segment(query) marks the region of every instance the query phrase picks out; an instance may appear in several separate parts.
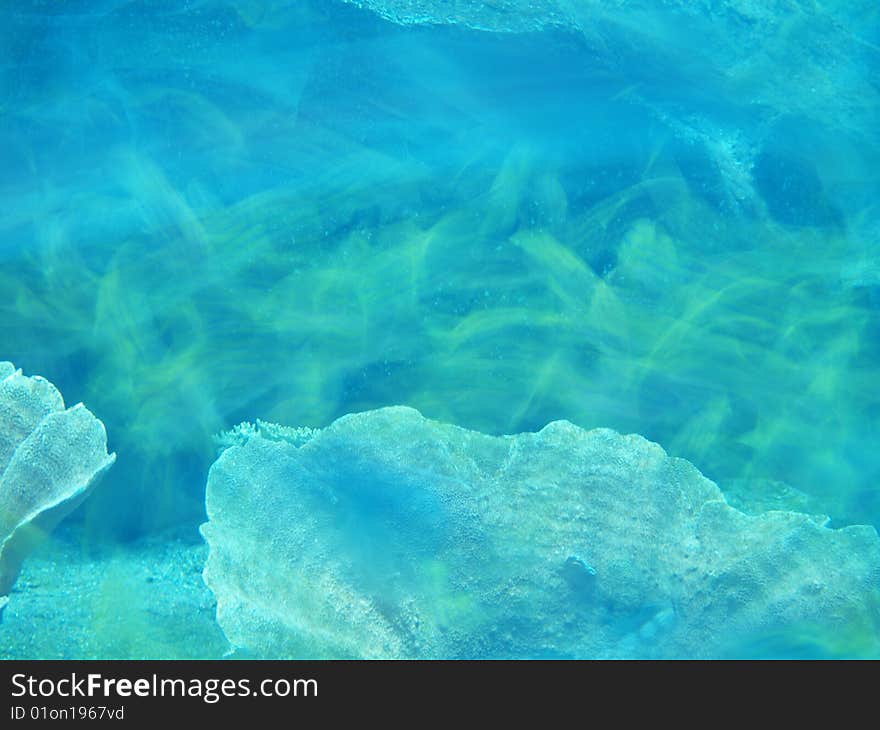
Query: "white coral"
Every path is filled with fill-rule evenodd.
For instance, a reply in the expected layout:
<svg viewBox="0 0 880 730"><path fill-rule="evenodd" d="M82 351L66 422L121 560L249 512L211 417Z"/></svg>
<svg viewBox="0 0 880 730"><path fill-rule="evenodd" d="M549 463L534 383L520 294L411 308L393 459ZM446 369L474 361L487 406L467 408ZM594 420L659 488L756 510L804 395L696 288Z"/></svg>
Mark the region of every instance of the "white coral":
<svg viewBox="0 0 880 730"><path fill-rule="evenodd" d="M201 529L211 548L204 577L218 599L218 621L232 644L257 656L281 658L336 657L484 658L489 657L712 657L736 655L745 642L810 625L814 636L833 636L880 620L874 598L880 576L880 541L873 527L826 528L809 515L779 510L748 515L728 505L720 489L684 460L669 457L656 443L604 429L586 431L566 422L553 422L539 432L498 438L427 420L410 408L396 407L342 417L298 446L278 436L277 427L255 429L246 441L224 452L210 470L206 498L209 520Z"/></svg>
<svg viewBox="0 0 880 730"><path fill-rule="evenodd" d="M100 477L115 461L115 454L107 454L105 427L82 403L66 409L61 394L50 382L40 377L26 377L9 362L0 362L0 611L6 602L6 595L17 577L21 562L40 538L48 532L86 496Z"/></svg>

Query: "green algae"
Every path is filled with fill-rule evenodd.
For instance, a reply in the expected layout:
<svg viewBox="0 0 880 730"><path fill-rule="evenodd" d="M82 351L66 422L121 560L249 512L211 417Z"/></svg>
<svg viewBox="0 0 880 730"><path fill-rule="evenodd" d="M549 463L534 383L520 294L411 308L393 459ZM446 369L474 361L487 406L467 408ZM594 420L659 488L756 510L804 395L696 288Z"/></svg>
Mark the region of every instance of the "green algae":
<svg viewBox="0 0 880 730"><path fill-rule="evenodd" d="M559 172L518 146L498 172L462 170L479 194L462 200L447 186L443 206L432 209L421 200L430 182L417 180L383 188L262 192L229 207L198 209L154 177L139 181L158 197L156 229L148 236L116 243L107 259L90 260L64 239L1 274L4 338L46 358L79 357L90 363L81 396L112 420L115 444L140 473L127 480L148 483L152 499L179 488L164 466L191 453L204 467L212 452L209 437L241 414L318 426L345 412L404 402L434 417L493 432L523 431L555 418L644 432L719 478L781 479L818 498L830 515L865 521L864 493L872 487L860 465L839 459L850 444L866 441L863 413L880 405L870 385L876 373L873 313L840 278L850 245L839 229L784 226L768 217L730 219L696 196L660 150L641 181L579 212L565 205ZM562 200L532 226L528 218L532 185L550 186ZM590 263L597 249L614 250L614 264L598 271ZM636 216L627 205L646 197L655 205L653 217Z"/></svg>

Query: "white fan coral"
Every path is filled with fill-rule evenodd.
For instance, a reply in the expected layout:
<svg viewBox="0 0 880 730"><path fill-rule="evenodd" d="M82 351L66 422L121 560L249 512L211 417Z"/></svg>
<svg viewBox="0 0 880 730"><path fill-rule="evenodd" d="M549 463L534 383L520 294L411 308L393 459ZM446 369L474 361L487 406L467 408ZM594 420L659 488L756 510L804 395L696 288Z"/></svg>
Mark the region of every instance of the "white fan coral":
<svg viewBox="0 0 880 730"><path fill-rule="evenodd" d="M343 417L304 441L290 442L255 431L223 452L209 473L206 502L209 520L201 529L211 548L204 575L218 602L218 621L232 644L260 657L461 658L586 657L711 657L736 655L749 642L785 633L826 637L880 622L876 598L880 572L880 541L872 526L827 529L822 518L783 510L748 515L728 505L718 487L685 460L669 457L659 446L635 435L624 436L606 429L587 431L560 420L537 432L499 438L428 420L410 408L394 407Z"/></svg>
<svg viewBox="0 0 880 730"><path fill-rule="evenodd" d="M22 561L40 539L47 533L85 497L100 477L115 461L115 454L108 454L106 432L103 424L82 403L66 409L60 392L45 378L25 376L9 362L0 362L0 611L7 601L6 597L16 579Z"/></svg>

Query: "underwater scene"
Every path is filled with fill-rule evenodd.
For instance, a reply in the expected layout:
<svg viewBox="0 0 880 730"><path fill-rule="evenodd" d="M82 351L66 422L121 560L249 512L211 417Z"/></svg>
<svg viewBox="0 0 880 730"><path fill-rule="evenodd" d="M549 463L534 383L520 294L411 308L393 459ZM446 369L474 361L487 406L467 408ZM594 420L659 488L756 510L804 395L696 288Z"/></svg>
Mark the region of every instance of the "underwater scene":
<svg viewBox="0 0 880 730"><path fill-rule="evenodd" d="M548 659L880 658L880 3L868 0L5 0L0 3L0 658Z"/></svg>

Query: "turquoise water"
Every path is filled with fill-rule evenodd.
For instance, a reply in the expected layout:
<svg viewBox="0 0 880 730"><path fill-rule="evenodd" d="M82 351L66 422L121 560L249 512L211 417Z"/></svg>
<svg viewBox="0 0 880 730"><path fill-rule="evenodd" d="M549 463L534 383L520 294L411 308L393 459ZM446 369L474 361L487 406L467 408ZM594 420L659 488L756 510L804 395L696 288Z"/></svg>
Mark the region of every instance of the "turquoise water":
<svg viewBox="0 0 880 730"><path fill-rule="evenodd" d="M109 0L38 2L0 3L0 359L55 382L69 405L82 401L103 421L118 461L58 533L57 554L122 555L171 533L198 550L208 470L218 454L214 434L254 419L322 429L344 414L395 405L413 406L427 417L493 435L537 431L553 420L641 435L694 464L746 513L774 509L829 515L831 527L880 523L880 8L870 1L704 2L363 0L136 2ZM90 655L192 654L184 638L103 649L109 615L121 615L110 586L85 615ZM877 650L873 628L838 646L815 652L861 656ZM751 655L775 655L779 642L757 637ZM52 654L51 641L19 651ZM143 633L143 615L128 618Z"/></svg>

